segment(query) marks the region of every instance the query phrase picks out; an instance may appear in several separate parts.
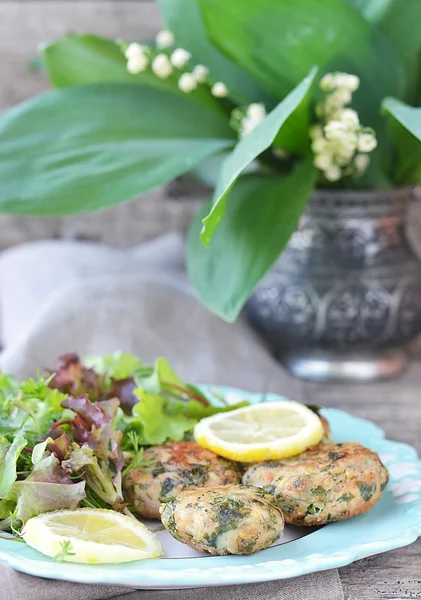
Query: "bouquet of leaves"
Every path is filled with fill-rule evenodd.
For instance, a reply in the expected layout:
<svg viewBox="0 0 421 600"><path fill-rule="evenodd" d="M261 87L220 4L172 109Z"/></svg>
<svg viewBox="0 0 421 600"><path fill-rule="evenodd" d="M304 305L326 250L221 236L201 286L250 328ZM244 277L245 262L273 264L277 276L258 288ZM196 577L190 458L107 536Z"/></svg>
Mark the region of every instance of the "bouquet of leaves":
<svg viewBox="0 0 421 600"><path fill-rule="evenodd" d="M173 0L158 0L167 27L151 42L129 43L104 39L90 35L71 36L46 47L43 52L45 66L56 90L23 103L0 117L0 211L32 215L60 215L98 210L129 200L182 174L203 169L211 157L217 157L220 167L213 198L204 206L191 226L188 247L189 276L205 305L228 321L234 320L256 284L276 260L294 231L314 186L377 189L420 183L421 177L421 79L420 0Z"/></svg>

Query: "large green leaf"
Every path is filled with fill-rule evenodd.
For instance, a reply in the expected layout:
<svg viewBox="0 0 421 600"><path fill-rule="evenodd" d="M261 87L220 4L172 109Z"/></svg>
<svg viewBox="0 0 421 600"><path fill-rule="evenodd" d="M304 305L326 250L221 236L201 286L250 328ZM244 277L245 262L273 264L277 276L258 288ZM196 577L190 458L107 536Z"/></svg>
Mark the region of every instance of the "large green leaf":
<svg viewBox="0 0 421 600"><path fill-rule="evenodd" d="M126 59L123 52L118 43L114 41L88 34L67 37L46 47L44 51L45 65L53 85L60 88L69 86L96 83L118 82L139 84L161 90L169 91L181 95L186 95L178 88L178 77L176 73L165 79L158 78L149 67L143 72L136 74L130 74L126 67ZM199 86L189 94L190 99L196 100L203 104L216 105L207 86Z"/></svg>
<svg viewBox="0 0 421 600"><path fill-rule="evenodd" d="M208 39L203 25L201 16L195 0L157 0L166 25L174 33L177 45L187 49L192 53L194 63L206 65L210 71L210 76L213 81L220 80L225 82L230 91L230 95L240 103L247 103L255 101L264 102L271 107L276 103L247 73L221 53Z"/></svg>
<svg viewBox="0 0 421 600"><path fill-rule="evenodd" d="M348 0L348 2L357 8L366 19L372 23L387 37L394 49L406 72L406 88L405 99L416 102L418 90L418 99L421 99L421 37L420 33L421 13L421 0Z"/></svg>
<svg viewBox="0 0 421 600"><path fill-rule="evenodd" d="M331 0L324 2L316 0L216 0L196 0L202 11L207 32L214 43L248 72L269 91L282 98L290 88L301 80L313 65L317 65L322 73L331 70L341 70L357 74L362 78L361 88L356 95L356 102L364 123L376 128L381 98L389 94L400 95L404 88L404 76L400 65L388 41L375 31L359 12L343 0Z"/></svg>
<svg viewBox="0 0 421 600"><path fill-rule="evenodd" d="M209 248L204 247L199 240L201 219L206 210L206 206L200 211L191 228L188 241L187 264L190 278L200 298L211 310L224 319L230 322L234 321L245 302L260 279L276 260L296 228L299 218L304 209L315 182L315 170L309 158L295 172L283 178L279 176L247 175L241 178L229 195L225 217L217 230Z"/></svg>
<svg viewBox="0 0 421 600"><path fill-rule="evenodd" d="M397 184L416 184L421 182L421 107L415 108L393 98L386 98L382 104L383 112L389 115L389 131L397 156L394 167L394 179Z"/></svg>
<svg viewBox="0 0 421 600"><path fill-rule="evenodd" d="M213 204L209 213L203 220L203 227L201 235L201 240L205 245L209 245L215 229L223 217L225 211L226 197L236 180L247 167L272 144L279 134L283 125L305 98L317 71L313 69L309 75L293 90L286 97L262 122L238 143L233 151L224 162L214 196Z"/></svg>
<svg viewBox="0 0 421 600"><path fill-rule="evenodd" d="M149 88L127 84L98 84L87 86L73 87L51 92L28 101L2 115L0 122L0 211L23 214L42 215L58 215L96 210L126 201L187 171L203 159L233 145L232 132L224 115L190 100L188 95L180 96Z"/></svg>

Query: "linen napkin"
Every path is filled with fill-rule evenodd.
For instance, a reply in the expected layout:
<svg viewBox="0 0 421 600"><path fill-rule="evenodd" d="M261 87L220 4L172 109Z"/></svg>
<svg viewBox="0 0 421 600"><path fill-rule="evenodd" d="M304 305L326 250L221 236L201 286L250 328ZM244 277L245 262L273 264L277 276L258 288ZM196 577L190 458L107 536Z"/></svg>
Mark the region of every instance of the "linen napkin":
<svg viewBox="0 0 421 600"><path fill-rule="evenodd" d="M101 245L55 241L30 244L9 250L0 256L0 310L4 349L0 357L1 368L20 377L32 376L40 368L54 365L55 358L61 353L75 351L82 355L112 352L118 349L134 353L151 362L158 355L165 355L181 375L191 381L235 385L260 392L275 391L300 400L302 396L301 385L284 372L241 318L234 325L228 325L207 311L196 299L183 270L183 243L177 235L171 235L130 250L118 250ZM102 600L114 598L121 600L199 600L204 590L133 590L118 586L88 585L41 579L18 573L4 565L0 565L0 600ZM284 581L205 589L208 600L255 600L343 600L343 593L337 570L332 570Z"/></svg>

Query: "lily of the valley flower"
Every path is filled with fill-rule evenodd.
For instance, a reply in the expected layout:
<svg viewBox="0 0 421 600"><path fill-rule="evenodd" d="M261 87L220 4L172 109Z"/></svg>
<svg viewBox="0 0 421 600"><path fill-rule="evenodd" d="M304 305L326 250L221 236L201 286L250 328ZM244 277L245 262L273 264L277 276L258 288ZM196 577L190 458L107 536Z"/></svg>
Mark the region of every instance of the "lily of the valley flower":
<svg viewBox="0 0 421 600"><path fill-rule="evenodd" d="M364 173L366 170L368 166L370 161L370 157L366 154L360 153L355 155L354 161L354 165L358 173Z"/></svg>
<svg viewBox="0 0 421 600"><path fill-rule="evenodd" d="M353 175L361 176L369 166L370 158L367 153L373 151L377 144L374 133L360 124L358 113L354 110L346 106L352 100L352 93L359 88L359 79L355 75L337 72L324 74L320 82L320 87L326 94L325 98L316 106L316 114L321 118L322 124L310 127L311 148L314 154L314 165L323 172L325 178L330 181L337 181L344 175Z"/></svg>
<svg viewBox="0 0 421 600"><path fill-rule="evenodd" d="M155 40L156 42L156 46L161 49L169 48L174 45L175 41L175 39L173 33L169 30L161 30L156 36Z"/></svg>
<svg viewBox="0 0 421 600"><path fill-rule="evenodd" d="M176 48L171 55L170 60L173 66L177 68L183 68L190 59L192 55L191 54L191 53L186 50L182 48Z"/></svg>
<svg viewBox="0 0 421 600"><path fill-rule="evenodd" d="M242 138L249 134L262 120L264 120L267 114L264 104L260 103L253 103L245 107L236 107L231 113L230 123L233 129L238 132L239 137Z"/></svg>
<svg viewBox="0 0 421 600"><path fill-rule="evenodd" d="M166 79L172 74L173 70L171 63L168 56L166 54L160 53L153 59L152 64L152 69L156 76L162 79Z"/></svg>
<svg viewBox="0 0 421 600"><path fill-rule="evenodd" d="M323 76L320 82L320 87L323 91L328 92L338 88L342 88L350 92L354 92L358 89L359 85L359 78L352 74L345 73L339 72L334 73L328 73Z"/></svg>
<svg viewBox="0 0 421 600"><path fill-rule="evenodd" d="M178 82L178 86L180 90L186 93L189 93L195 89L196 89L197 85L197 81L193 74L191 73L183 73L180 78Z"/></svg>
<svg viewBox="0 0 421 600"><path fill-rule="evenodd" d="M125 52L125 56L128 60L127 64L127 68L128 72L132 74L136 74L145 70L149 63L149 59L146 53L147 48L137 43L131 43L127 48Z"/></svg>
<svg viewBox="0 0 421 600"><path fill-rule="evenodd" d="M370 133L364 133L364 132L359 135L358 140L358 150L361 152L370 152L375 149L377 145L377 141L375 137Z"/></svg>
<svg viewBox="0 0 421 600"><path fill-rule="evenodd" d="M226 85L222 82L217 82L212 86L211 91L212 95L216 97L221 98L226 97L228 94L228 89Z"/></svg>
<svg viewBox="0 0 421 600"><path fill-rule="evenodd" d="M205 83L209 70L206 66L199 64L193 68L192 74L197 82L198 83Z"/></svg>
<svg viewBox="0 0 421 600"><path fill-rule="evenodd" d="M252 131L262 120L264 120L267 114L264 104L260 103L251 103L247 108L246 113L243 119L241 120L239 134L241 138L242 138Z"/></svg>

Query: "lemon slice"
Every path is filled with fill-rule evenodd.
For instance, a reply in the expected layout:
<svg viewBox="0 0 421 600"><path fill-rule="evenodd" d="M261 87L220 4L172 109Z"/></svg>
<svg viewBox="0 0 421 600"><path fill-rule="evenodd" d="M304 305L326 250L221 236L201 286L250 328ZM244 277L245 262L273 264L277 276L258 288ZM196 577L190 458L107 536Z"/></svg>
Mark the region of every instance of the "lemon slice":
<svg viewBox="0 0 421 600"><path fill-rule="evenodd" d="M163 552L160 543L152 532L148 530L146 526L132 518L110 510L83 508L75 510L64 510L42 514L27 521L22 532L22 536L26 543L45 555L69 562L82 563L119 563L161 556Z"/></svg>
<svg viewBox="0 0 421 600"><path fill-rule="evenodd" d="M257 462L265 460L279 459L299 454L312 445L319 443L323 435L322 423L317 415L303 404L293 401L276 401L249 406L229 412L217 414L203 419L195 426L194 435L197 443L221 456L232 460L244 462Z"/></svg>

